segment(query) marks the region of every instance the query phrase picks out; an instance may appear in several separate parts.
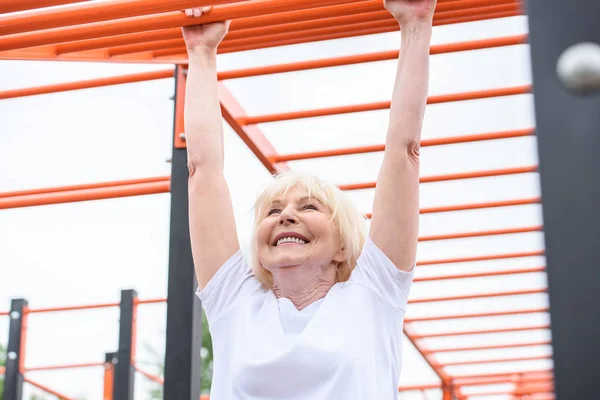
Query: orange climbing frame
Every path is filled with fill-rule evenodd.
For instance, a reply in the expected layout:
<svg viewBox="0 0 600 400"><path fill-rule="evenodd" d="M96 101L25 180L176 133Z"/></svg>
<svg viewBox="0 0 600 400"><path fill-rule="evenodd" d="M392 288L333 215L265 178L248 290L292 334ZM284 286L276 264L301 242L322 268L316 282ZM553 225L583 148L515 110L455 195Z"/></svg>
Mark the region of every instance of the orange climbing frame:
<svg viewBox="0 0 600 400"><path fill-rule="evenodd" d="M398 31L398 25L383 8L381 0L182 0L166 2L157 0L109 0L102 2L84 2L72 0L10 0L0 3L0 60L47 60L171 64L159 71L1 91L0 100L176 77L179 84L175 115L175 147L186 147L183 135L183 104L186 58L180 27L199 22L185 16L181 10L192 5L213 5L214 9L200 20L204 22L232 19L230 31L219 49L220 54ZM505 343L465 345L461 338L512 332L550 332L549 323L510 323L500 327L489 327L486 322L495 317L547 316L549 308L529 305L524 299L521 306L483 312L410 313L405 320L405 334L440 378L440 382L427 385L403 385L398 389L421 391L442 388L444 398L473 399L483 395L504 394L517 398L534 395L536 399L553 398L553 369L529 370L519 367L523 361L552 359L551 353L521 357L491 357L443 363L438 358L448 353L470 354L484 350L531 348L551 345L550 340L509 341ZM388 101L327 108L249 116L226 87L227 80L392 60L400 56L396 50L232 70L218 72L221 106L224 118L270 173L289 170L291 162L383 152L384 144L284 154L279 153L260 130L260 125L274 122L389 109ZM5 209L121 197L166 193L170 192L170 176L0 193L0 209ZM474 264L491 260L511 260L544 257L544 250L509 252L500 248L489 254L471 254L435 259L419 259L417 264L426 274L415 276L415 285L427 285L433 282L545 273L545 265L456 273L449 269L454 264ZM523 2L516 0L439 0L433 24L445 25L518 16L523 13ZM546 296L546 286L522 288L500 287L493 291L461 292L458 287L454 293L434 296L410 296L410 304L447 304L464 299L524 298L528 295ZM524 126L513 130L458 135L422 140L422 147L457 145L467 143L501 141L535 136L534 126ZM544 228L540 224L505 228L451 232L420 236L419 243L515 235L539 234ZM538 165L522 165L514 167L472 171L420 177L422 185L438 182L538 174ZM527 34L431 46L431 55L465 52L512 46L527 46ZM421 214L437 214L500 208L539 207L540 199L515 197L500 201L476 202L421 208ZM429 105L510 96L531 96L531 86L522 85L432 96L427 100ZM449 367L513 363L514 371L498 373L454 374L448 372ZM429 331L421 329L427 322L476 320L479 326L467 329ZM345 191L373 190L375 182L349 182L339 185ZM102 363L88 363L78 367L105 366L105 394L112 391L111 367ZM426 344L433 338L445 338L445 345L434 347ZM498 383L515 385L511 392L493 389ZM160 378L138 368L140 372L157 383ZM58 311L54 309L36 309L28 313ZM84 309L92 306L76 306L60 310ZM22 368L24 372L51 367ZM55 365L52 369L77 367ZM113 307L116 303L95 306Z"/></svg>

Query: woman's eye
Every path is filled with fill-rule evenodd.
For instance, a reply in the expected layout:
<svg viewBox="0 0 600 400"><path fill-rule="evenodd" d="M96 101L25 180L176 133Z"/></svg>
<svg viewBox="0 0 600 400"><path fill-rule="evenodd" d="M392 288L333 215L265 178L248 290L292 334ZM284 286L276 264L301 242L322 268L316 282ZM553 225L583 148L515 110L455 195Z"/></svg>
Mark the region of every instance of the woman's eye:
<svg viewBox="0 0 600 400"><path fill-rule="evenodd" d="M268 216L272 215L276 213L278 213L281 211L278 209L273 209L268 212Z"/></svg>
<svg viewBox="0 0 600 400"><path fill-rule="evenodd" d="M316 206L309 204L307 205L306 205L302 208L307 209L318 210Z"/></svg>

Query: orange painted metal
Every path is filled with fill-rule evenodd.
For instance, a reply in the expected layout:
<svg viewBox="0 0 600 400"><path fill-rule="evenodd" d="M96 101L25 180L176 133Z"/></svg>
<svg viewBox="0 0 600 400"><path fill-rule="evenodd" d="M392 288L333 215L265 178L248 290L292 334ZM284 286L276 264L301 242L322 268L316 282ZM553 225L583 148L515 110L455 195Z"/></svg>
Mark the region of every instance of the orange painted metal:
<svg viewBox="0 0 600 400"><path fill-rule="evenodd" d="M260 15L267 15L345 3L356 2L360 0L304 0L300 2L293 0L255 0L251 2L245 2L216 8L201 19L188 18L184 13L177 11L163 14L129 18L112 21L100 22L78 26L58 28L42 31L32 32L0 37L0 51L18 49L102 37L149 31L197 24L201 21L205 23L230 19L247 18Z"/></svg>
<svg viewBox="0 0 600 400"><path fill-rule="evenodd" d="M38 9L42 8L75 3L81 2L87 0L3 0L0 3L0 14L27 10L34 9Z"/></svg>
<svg viewBox="0 0 600 400"><path fill-rule="evenodd" d="M5 99L22 97L61 92L93 88L114 85L118 85L130 83L147 81L172 78L174 73L172 69L148 72L117 76L93 79L81 81L71 82L34 87L8 90L6 91L0 91L0 100Z"/></svg>
<svg viewBox="0 0 600 400"><path fill-rule="evenodd" d="M176 85L174 99L175 106L174 111L174 147L178 149L186 148L185 137L185 127L184 114L185 104L186 82L186 70L181 66L177 66L175 71L176 77Z"/></svg>
<svg viewBox="0 0 600 400"><path fill-rule="evenodd" d="M404 318L406 323L424 322L454 319L482 318L489 317L512 315L532 314L545 313L549 312L549 308L530 308L528 309L513 309L504 311L500 311L477 313L471 313L449 314L429 316L413 317Z"/></svg>
<svg viewBox="0 0 600 400"><path fill-rule="evenodd" d="M167 298L163 298L143 299L138 299L136 298L135 300L136 304L150 304L165 303L167 302Z"/></svg>
<svg viewBox="0 0 600 400"><path fill-rule="evenodd" d="M276 150L256 126L244 126L239 123L240 119L245 119L246 113L222 82L219 85L219 97L223 117L230 126L246 144L249 148L257 157L269 172L273 173L283 172L290 168L284 163L270 161L278 156Z"/></svg>
<svg viewBox="0 0 600 400"><path fill-rule="evenodd" d="M553 357L550 355L544 355L542 356L520 357L511 357L491 359L474 360L466 361L447 362L442 364L444 367L453 366L478 365L476 364L506 363L505 362L509 363L525 361L550 360Z"/></svg>
<svg viewBox="0 0 600 400"><path fill-rule="evenodd" d="M524 227L504 229L482 231L457 233L437 235L423 236L419 237L418 242L443 240L460 239L477 237L488 236L504 235L524 233L540 232L543 230L543 226L539 225L539 226Z"/></svg>
<svg viewBox="0 0 600 400"><path fill-rule="evenodd" d="M251 116L239 119L239 123L246 125L263 123L284 121L297 119L318 117L361 112L382 110L389 109L390 105L389 101L325 108L312 110L298 111L258 116ZM443 95L430 96L426 104L435 104L492 98L498 97L531 94L531 85L507 88L493 89Z"/></svg>
<svg viewBox="0 0 600 400"><path fill-rule="evenodd" d="M162 385L164 384L164 380L163 378L156 375L148 372L144 370L138 366L134 364L134 368L135 370L154 382L159 384Z"/></svg>
<svg viewBox="0 0 600 400"><path fill-rule="evenodd" d="M417 266L449 264L461 263L468 262L483 261L507 259L520 258L538 256L543 256L545 255L544 251L532 251L528 252L509 253L488 255L466 257L462 257L428 260L424 260L417 262ZM537 204L539 202L531 201L527 201L517 205Z"/></svg>
<svg viewBox="0 0 600 400"><path fill-rule="evenodd" d="M392 60L399 58L399 51L384 51L379 52L348 56L328 58L269 66L265 66L219 72L217 77L221 80L234 79L301 71L365 63ZM431 46L430 54L441 54L509 46L521 45L527 43L527 35L517 35L506 37L471 41L452 44L435 45Z"/></svg>
<svg viewBox="0 0 600 400"><path fill-rule="evenodd" d="M427 147L454 144L467 143L492 140L507 139L530 136L535 134L534 128L518 130L468 135L431 139L423 139L421 142L421 147ZM369 153L376 152L381 152L385 150L385 144L372 145L319 151L281 155L274 159L276 161L293 161L320 158ZM343 186L348 190L352 190L353 186Z"/></svg>
<svg viewBox="0 0 600 400"><path fill-rule="evenodd" d="M217 5L239 2L244 0L178 0L166 2L162 0L108 0L100 2L90 1L59 8L34 10L12 15L0 16L0 36L8 35L26 32L38 31L61 27L79 25L138 16L183 10L187 8Z"/></svg>
<svg viewBox="0 0 600 400"><path fill-rule="evenodd" d="M545 267L532 267L530 268L524 268L511 270L491 271L482 272L474 273L466 273L450 275L444 275L421 277L417 277L413 278L413 282L424 282L445 280L464 279L486 277L502 276L507 275L527 274L534 273L545 272Z"/></svg>
<svg viewBox="0 0 600 400"><path fill-rule="evenodd" d="M501 349L512 348L528 347L539 346L544 346L551 345L551 341L547 340L546 341L542 341L519 343L512 343L497 345L489 345L467 346L448 347L444 348L434 349L428 349L422 350L423 353L428 354L452 352L476 351L485 350Z"/></svg>
<svg viewBox="0 0 600 400"><path fill-rule="evenodd" d="M26 207L86 201L154 194L168 193L170 189L170 182L156 182L126 185L79 190L62 191L35 195L29 195L0 198L0 209L4 209Z"/></svg>
<svg viewBox="0 0 600 400"><path fill-rule="evenodd" d="M495 333L522 332L544 330L550 329L550 325L546 324L538 324L540 325L520 326L512 328L481 329L436 333L425 334L421 335L415 335L414 338L417 339L434 338L456 336L485 335ZM512 311L506 311L501 315L520 315ZM481 318L493 316L485 314L484 315L480 315L476 318ZM408 322L414 322L413 320Z"/></svg>
<svg viewBox="0 0 600 400"><path fill-rule="evenodd" d="M60 312L69 311L84 310L93 309L106 308L119 307L120 303L97 303L99 304L78 305L58 307L39 308L35 309L28 308L23 312L26 314L42 313L53 312Z"/></svg>
<svg viewBox="0 0 600 400"><path fill-rule="evenodd" d="M56 397L61 400L77 400L73 397L70 397L52 389L47 386L41 384L28 378L29 377L25 377L24 376L23 381L51 395Z"/></svg>
<svg viewBox="0 0 600 400"><path fill-rule="evenodd" d="M517 290L482 293L462 295L446 296L416 298L409 299L408 303L410 304L451 301L475 299L502 297L547 293L547 288L537 288L535 289L531 289Z"/></svg>
<svg viewBox="0 0 600 400"><path fill-rule="evenodd" d="M55 370L74 369L84 368L99 367L104 366L104 363L93 362L95 363L82 363L76 364L54 365L45 366L31 367L27 367L23 370L26 372Z"/></svg>
<svg viewBox="0 0 600 400"><path fill-rule="evenodd" d="M111 362L105 362L104 365L103 391L103 400L113 400L114 376L114 364Z"/></svg>

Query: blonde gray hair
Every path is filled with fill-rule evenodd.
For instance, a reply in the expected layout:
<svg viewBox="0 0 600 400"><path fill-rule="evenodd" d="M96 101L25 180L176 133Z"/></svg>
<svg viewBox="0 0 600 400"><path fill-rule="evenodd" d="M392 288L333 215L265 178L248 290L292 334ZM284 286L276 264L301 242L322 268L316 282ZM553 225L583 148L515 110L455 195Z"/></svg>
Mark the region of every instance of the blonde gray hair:
<svg viewBox="0 0 600 400"><path fill-rule="evenodd" d="M336 186L319 179L315 176L295 171L290 171L276 175L274 180L269 183L257 197L254 207L254 223L252 232L251 255L251 263L257 279L268 289L273 289L273 275L261 265L258 254L258 245L256 241L256 233L270 206L275 199L286 194L291 189L295 187L304 188L308 193L309 197L313 197L319 201L331 210L331 220L337 230L346 257L344 261L338 264L336 274L336 280L340 283L348 280L359 256L366 239L367 231L366 218L357 209L351 199Z"/></svg>

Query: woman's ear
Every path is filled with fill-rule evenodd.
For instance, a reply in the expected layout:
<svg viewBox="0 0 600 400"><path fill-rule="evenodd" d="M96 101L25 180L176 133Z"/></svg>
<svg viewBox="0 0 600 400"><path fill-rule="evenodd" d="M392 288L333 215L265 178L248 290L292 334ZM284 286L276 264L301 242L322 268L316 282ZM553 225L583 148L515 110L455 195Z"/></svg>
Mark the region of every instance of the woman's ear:
<svg viewBox="0 0 600 400"><path fill-rule="evenodd" d="M346 260L345 247L342 247L334 257L333 260L339 263L340 263Z"/></svg>

